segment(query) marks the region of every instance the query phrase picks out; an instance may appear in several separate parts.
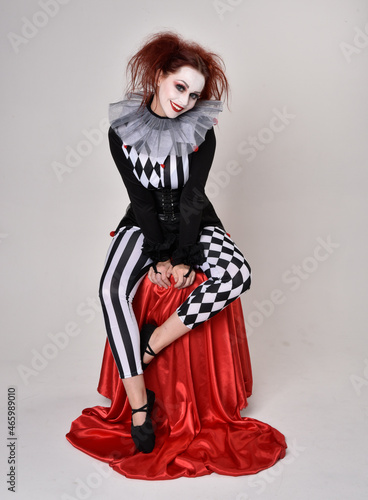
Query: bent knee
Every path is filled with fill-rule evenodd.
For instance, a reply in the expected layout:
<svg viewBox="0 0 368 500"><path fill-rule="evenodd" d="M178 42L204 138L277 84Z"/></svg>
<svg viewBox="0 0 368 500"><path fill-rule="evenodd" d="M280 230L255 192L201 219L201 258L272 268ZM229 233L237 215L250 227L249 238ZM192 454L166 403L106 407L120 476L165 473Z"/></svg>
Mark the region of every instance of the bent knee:
<svg viewBox="0 0 368 500"><path fill-rule="evenodd" d="M251 269L249 265L245 259L244 260L238 271L235 275L232 280L233 282L233 287L241 289L241 293L242 293L249 289L251 284Z"/></svg>

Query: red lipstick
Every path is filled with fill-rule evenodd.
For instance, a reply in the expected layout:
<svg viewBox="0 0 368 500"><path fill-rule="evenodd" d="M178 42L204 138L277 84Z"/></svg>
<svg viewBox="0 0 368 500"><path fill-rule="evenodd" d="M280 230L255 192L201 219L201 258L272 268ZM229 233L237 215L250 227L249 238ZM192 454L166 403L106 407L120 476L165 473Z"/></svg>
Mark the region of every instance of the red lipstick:
<svg viewBox="0 0 368 500"><path fill-rule="evenodd" d="M180 112L184 110L184 108L176 104L174 104L171 100L170 102L171 106L174 111L176 112Z"/></svg>

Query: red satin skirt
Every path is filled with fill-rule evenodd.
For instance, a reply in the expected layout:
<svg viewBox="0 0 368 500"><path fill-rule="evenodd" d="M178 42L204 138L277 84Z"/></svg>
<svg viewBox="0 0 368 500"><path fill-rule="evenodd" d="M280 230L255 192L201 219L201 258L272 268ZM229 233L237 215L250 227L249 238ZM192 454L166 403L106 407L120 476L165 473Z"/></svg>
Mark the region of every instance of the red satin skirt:
<svg viewBox="0 0 368 500"><path fill-rule="evenodd" d="M130 435L131 410L108 343L105 348L98 390L104 396L111 400L111 407L97 406L83 410L82 414L72 423L70 432L66 436L70 443L80 450L110 465L113 469L129 478L152 480L163 480L181 477L196 477L213 473L235 476L254 474L273 465L276 461L285 456L286 445L284 435L267 424L257 420L240 416L240 410L247 406L247 400L252 390L252 374L241 303L238 299L214 317L179 339L164 350L151 363L144 375L147 387L155 392L156 400L152 418L156 427L156 446L151 454L144 454L137 451ZM134 308L139 326L145 323L161 324L185 299L193 288L206 279L205 274L197 273L195 282L191 288L176 290L173 286L166 290L152 285L146 276L141 284L134 300Z"/></svg>

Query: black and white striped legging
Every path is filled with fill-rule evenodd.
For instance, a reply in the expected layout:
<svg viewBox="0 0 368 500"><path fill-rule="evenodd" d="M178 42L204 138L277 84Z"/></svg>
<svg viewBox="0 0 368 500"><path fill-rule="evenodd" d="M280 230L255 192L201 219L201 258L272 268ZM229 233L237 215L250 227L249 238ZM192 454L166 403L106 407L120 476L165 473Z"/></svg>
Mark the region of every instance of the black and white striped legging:
<svg viewBox="0 0 368 500"><path fill-rule="evenodd" d="M99 292L110 346L121 378L127 378L143 373L140 356L140 338L138 326L133 310L132 302L139 285L152 263L151 259L142 254L143 235L141 229L134 227L122 227L114 237L107 255ZM206 274L208 279L199 285L177 309L178 316L185 325L191 329L199 325L223 309L250 287L250 267L237 247L223 229L216 227L205 227L200 234L200 241L204 248L205 262L198 268Z"/></svg>

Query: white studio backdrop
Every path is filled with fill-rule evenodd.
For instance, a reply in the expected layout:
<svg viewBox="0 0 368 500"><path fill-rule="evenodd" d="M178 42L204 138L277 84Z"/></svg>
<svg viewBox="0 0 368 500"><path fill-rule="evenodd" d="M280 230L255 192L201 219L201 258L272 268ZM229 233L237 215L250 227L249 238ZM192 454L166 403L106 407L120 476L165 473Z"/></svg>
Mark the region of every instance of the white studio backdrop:
<svg viewBox="0 0 368 500"><path fill-rule="evenodd" d="M232 92L229 107L224 109L217 128L217 151L207 191L225 225L251 265L253 274L252 289L242 298L254 367L255 387L268 386L269 395L287 390L288 375L278 375L278 365L289 366L289 378L311 376L321 370L326 378L313 380L321 395L326 380L340 404L346 395L357 394L356 405L365 405L367 374L366 300L367 296L367 152L368 2L363 0L207 0L200 2L92 0L1 0L1 136L2 140L0 246L1 282L2 387L17 385L20 398L35 398L40 394L70 386L82 392L92 406L106 334L96 292L110 238L129 201L109 151L106 132L108 103L122 99L127 61L149 33L170 29L202 44L224 57ZM83 406L77 406L69 413L74 419ZM70 421L59 420L67 433ZM311 356L309 349L313 346L318 354ZM290 346L298 346L291 357Z"/></svg>

